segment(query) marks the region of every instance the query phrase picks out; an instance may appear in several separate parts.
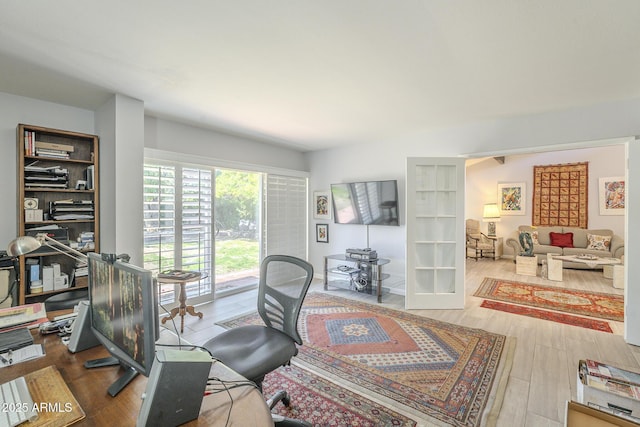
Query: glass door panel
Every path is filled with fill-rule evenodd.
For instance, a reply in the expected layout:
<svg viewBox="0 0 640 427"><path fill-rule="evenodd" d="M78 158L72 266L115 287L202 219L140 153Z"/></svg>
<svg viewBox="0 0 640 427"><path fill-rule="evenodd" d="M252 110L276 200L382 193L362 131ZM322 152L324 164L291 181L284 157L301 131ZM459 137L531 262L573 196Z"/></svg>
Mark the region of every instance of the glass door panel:
<svg viewBox="0 0 640 427"><path fill-rule="evenodd" d="M259 276L260 250L260 226L261 174L252 172L221 169L217 169L215 175L215 290L216 297L257 285Z"/></svg>

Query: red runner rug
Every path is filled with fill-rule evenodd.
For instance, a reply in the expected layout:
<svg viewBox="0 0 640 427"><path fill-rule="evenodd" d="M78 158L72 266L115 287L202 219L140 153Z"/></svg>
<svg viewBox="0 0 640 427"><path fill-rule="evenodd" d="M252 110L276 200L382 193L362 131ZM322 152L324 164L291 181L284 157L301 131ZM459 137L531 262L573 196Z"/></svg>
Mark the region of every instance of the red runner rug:
<svg viewBox="0 0 640 427"><path fill-rule="evenodd" d="M344 387L414 419L420 424L474 427L494 424L501 404L513 357L513 341L502 335L434 320L409 313L326 294L310 293L306 298L299 320L299 329L304 343L293 361L307 371L318 374ZM246 324L262 324L257 313L224 322L223 326L230 328Z"/></svg>
<svg viewBox="0 0 640 427"><path fill-rule="evenodd" d="M382 406L352 391L348 390L297 366L290 366L282 367L266 376L262 386L265 396L272 396L279 390L285 390L291 395L291 407L287 407L282 404L277 405L272 412L290 418L307 421L315 426L343 426L347 427L356 426L369 427L380 426L415 426L416 422L390 409Z"/></svg>
<svg viewBox="0 0 640 427"><path fill-rule="evenodd" d="M559 323L591 329L610 333L614 333L608 323L604 321L554 312L546 311L528 307L520 306L493 301L483 300L481 307L530 317L540 319L552 321Z"/></svg>
<svg viewBox="0 0 640 427"><path fill-rule="evenodd" d="M474 295L481 298L529 306L587 316L624 322L624 300L622 296L602 293L571 290L558 287L529 284L520 282L490 278L485 278Z"/></svg>

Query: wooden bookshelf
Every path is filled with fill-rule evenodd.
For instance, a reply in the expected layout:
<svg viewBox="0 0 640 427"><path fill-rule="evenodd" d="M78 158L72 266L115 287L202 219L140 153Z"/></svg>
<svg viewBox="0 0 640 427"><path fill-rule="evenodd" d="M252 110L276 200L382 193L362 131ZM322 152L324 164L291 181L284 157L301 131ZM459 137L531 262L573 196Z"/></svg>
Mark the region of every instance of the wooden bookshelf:
<svg viewBox="0 0 640 427"><path fill-rule="evenodd" d="M18 236L37 234L39 228L47 226L62 229L57 231L45 230L49 233L68 233L68 240L64 244L78 245L81 252L99 252L100 231L99 211L99 137L94 135L23 124L18 124L17 130L17 202ZM42 246L37 252L19 257L19 281L18 304L38 302L51 295L76 289L86 287L86 280L72 280L76 262L71 258ZM31 293L27 263L38 261L41 280L43 267L56 263L60 264L61 272L69 276L69 287ZM93 232L93 245L85 243Z"/></svg>

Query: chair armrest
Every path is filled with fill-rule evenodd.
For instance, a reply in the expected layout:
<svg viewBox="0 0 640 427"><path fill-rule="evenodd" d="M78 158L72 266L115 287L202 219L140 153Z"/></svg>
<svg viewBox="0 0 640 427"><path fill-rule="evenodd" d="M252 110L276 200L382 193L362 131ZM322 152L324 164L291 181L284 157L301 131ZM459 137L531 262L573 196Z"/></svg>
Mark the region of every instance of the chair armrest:
<svg viewBox="0 0 640 427"><path fill-rule="evenodd" d="M617 258L621 258L624 254L624 238L621 238L623 237L617 235L613 235L610 243L611 245L610 249L611 251L611 256Z"/></svg>
<svg viewBox="0 0 640 427"><path fill-rule="evenodd" d="M481 239L481 235L479 234L467 234L467 240L474 240L477 244Z"/></svg>

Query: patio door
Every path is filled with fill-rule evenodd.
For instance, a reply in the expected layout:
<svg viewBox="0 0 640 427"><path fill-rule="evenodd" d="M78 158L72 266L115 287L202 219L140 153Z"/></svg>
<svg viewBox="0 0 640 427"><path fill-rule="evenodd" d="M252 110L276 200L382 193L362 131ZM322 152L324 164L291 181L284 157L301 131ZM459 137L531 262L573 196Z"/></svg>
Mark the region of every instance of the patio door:
<svg viewBox="0 0 640 427"><path fill-rule="evenodd" d="M215 169L215 254L214 258L215 272L215 296L221 296L257 286L259 280L260 246L260 223L261 191L262 173L248 171L225 169Z"/></svg>
<svg viewBox="0 0 640 427"><path fill-rule="evenodd" d="M407 309L464 309L464 250L464 212L465 160L460 158L408 158L406 176L407 180L406 187L407 210L406 227L407 233L406 292L405 305Z"/></svg>

